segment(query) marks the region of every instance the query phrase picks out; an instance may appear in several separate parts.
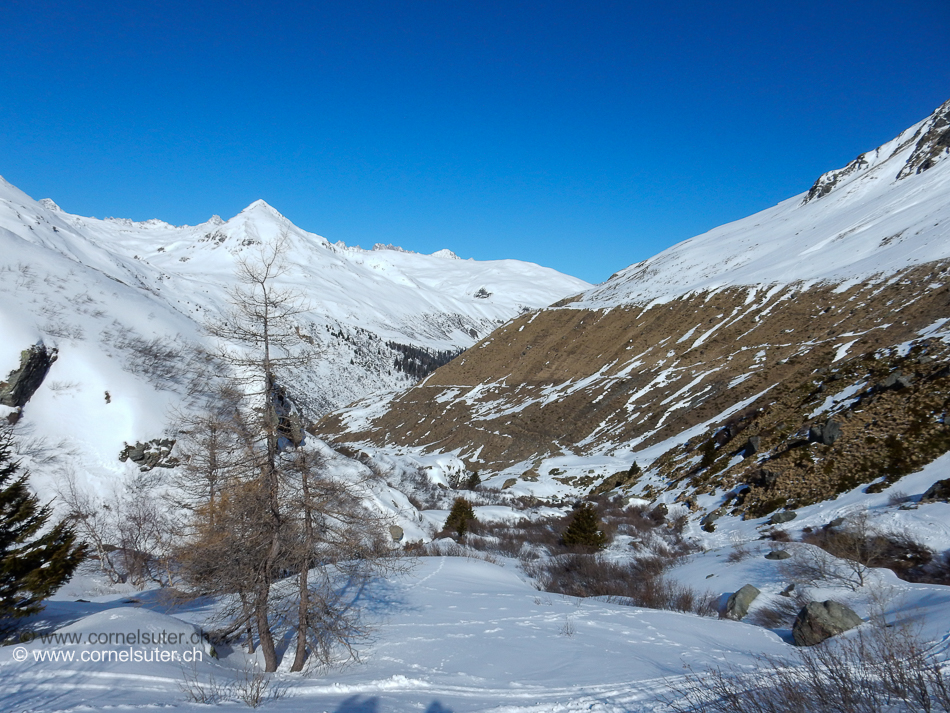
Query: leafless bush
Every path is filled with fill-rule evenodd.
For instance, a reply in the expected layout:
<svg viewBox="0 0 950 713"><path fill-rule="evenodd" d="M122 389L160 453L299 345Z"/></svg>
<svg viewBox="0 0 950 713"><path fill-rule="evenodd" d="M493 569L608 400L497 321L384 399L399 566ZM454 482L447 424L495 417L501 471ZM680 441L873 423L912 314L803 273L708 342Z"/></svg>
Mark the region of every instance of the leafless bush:
<svg viewBox="0 0 950 713"><path fill-rule="evenodd" d="M78 485L74 473L66 468L57 485L57 494L68 509L66 518L95 553L91 559L98 559L102 571L114 584L128 582L138 587L151 582L170 586L173 582L172 550L176 527L155 494L141 489L135 492L116 493L108 498L96 498Z"/></svg>
<svg viewBox="0 0 950 713"><path fill-rule="evenodd" d="M285 686L276 685L270 676L249 663L244 669L239 680L227 683L217 680L212 673L206 682L201 679L196 669L190 670L182 669L183 677L178 686L188 701L205 704L216 705L230 701L240 701L249 707L256 708L270 700L278 700L286 694Z"/></svg>
<svg viewBox="0 0 950 713"><path fill-rule="evenodd" d="M769 539L774 542L791 542L791 537L787 531L782 529L774 528L769 533Z"/></svg>
<svg viewBox="0 0 950 713"><path fill-rule="evenodd" d="M188 701L205 704L215 705L230 699L229 685L219 682L212 673L206 681L202 681L196 668L190 670L182 668L182 679L177 685Z"/></svg>
<svg viewBox="0 0 950 713"><path fill-rule="evenodd" d="M270 700L277 700L283 697L286 691L283 687L273 685L272 677L258 668L246 667L242 678L234 687L235 697L245 703L248 707L255 708Z"/></svg>
<svg viewBox="0 0 950 713"><path fill-rule="evenodd" d="M812 578L816 581L826 581L845 585L854 590L865 586L871 568L884 567L892 569L899 577L916 581L915 574L924 571L933 558L933 552L917 541L906 531L885 530L872 523L867 512L863 511L850 516L840 527L830 527L804 534L803 541L818 548L797 548L792 566L795 575L799 580Z"/></svg>
<svg viewBox="0 0 950 713"><path fill-rule="evenodd" d="M47 388L56 393L71 391L79 386L78 382L68 381L61 381L51 380L46 383Z"/></svg>
<svg viewBox="0 0 950 713"><path fill-rule="evenodd" d="M794 659L765 656L755 656L756 668L752 674L737 666L718 667L699 673L691 672L683 682L673 683L665 702L669 710L678 713L811 713L815 711L832 711L836 713L895 713L907 711L950 711L950 683L917 631L904 623L888 627L878 626L858 630L855 635L829 641L813 647L798 648Z"/></svg>
<svg viewBox="0 0 950 713"><path fill-rule="evenodd" d="M42 327L42 331L46 334L61 339L67 339L79 341L84 338L84 331L80 325L60 320L54 320L45 323Z"/></svg>
<svg viewBox="0 0 950 713"><path fill-rule="evenodd" d="M535 578L539 588L545 591L579 597L606 596L618 603L649 608L697 613L706 616L715 615L715 596L709 593L699 593L687 586L662 577L668 563L657 557L644 557L632 562L612 562L598 555L580 554L569 554L535 560L524 565L526 573Z"/></svg>
<svg viewBox="0 0 950 713"><path fill-rule="evenodd" d="M736 531L731 538L731 542L732 548L727 556L726 561L729 563L737 563L745 560L751 555L751 551L748 541L743 539Z"/></svg>
<svg viewBox="0 0 950 713"><path fill-rule="evenodd" d="M889 493L887 502L891 507L898 506L905 503L910 499L906 492L899 490Z"/></svg>
<svg viewBox="0 0 950 713"><path fill-rule="evenodd" d="M795 619L800 611L810 600L807 589L800 587L795 587L791 592L773 598L767 604L756 607L745 620L749 623L769 629L777 629L782 628L791 629Z"/></svg>

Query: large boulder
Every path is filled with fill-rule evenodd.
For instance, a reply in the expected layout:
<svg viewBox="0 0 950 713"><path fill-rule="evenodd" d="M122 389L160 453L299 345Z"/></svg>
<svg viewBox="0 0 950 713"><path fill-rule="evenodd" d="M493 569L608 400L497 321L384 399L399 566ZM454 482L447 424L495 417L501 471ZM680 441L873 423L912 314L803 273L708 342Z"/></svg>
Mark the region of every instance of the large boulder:
<svg viewBox="0 0 950 713"><path fill-rule="evenodd" d="M841 428L840 424L832 419L828 419L824 425L820 425L816 424L810 427L808 435L809 441L820 443L824 445L831 446L841 436Z"/></svg>
<svg viewBox="0 0 950 713"><path fill-rule="evenodd" d="M894 371L885 378L881 383L881 387L884 389L892 389L897 390L907 388L913 384L913 377L903 375L901 371Z"/></svg>
<svg viewBox="0 0 950 713"><path fill-rule="evenodd" d="M787 523L793 520L797 517L797 513L793 511L788 510L780 512L777 512L772 515L768 523L774 525Z"/></svg>
<svg viewBox="0 0 950 713"><path fill-rule="evenodd" d="M755 435L749 438L742 453L743 458L748 458L755 454L761 450L761 436Z"/></svg>
<svg viewBox="0 0 950 713"><path fill-rule="evenodd" d="M750 584L746 584L728 598L723 615L726 619L741 620L748 612L750 605L760 594L760 590Z"/></svg>
<svg viewBox="0 0 950 713"><path fill-rule="evenodd" d="M855 612L846 606L836 602L829 600L824 602L809 602L799 613L793 626L792 633L795 644L799 646L810 646L815 645L829 638L859 626L863 621Z"/></svg>
<svg viewBox="0 0 950 713"><path fill-rule="evenodd" d="M11 371L4 381L0 382L0 404L10 407L21 407L25 405L43 382L52 364L57 358L57 349L47 349L42 343L31 347L21 352L19 368Z"/></svg>

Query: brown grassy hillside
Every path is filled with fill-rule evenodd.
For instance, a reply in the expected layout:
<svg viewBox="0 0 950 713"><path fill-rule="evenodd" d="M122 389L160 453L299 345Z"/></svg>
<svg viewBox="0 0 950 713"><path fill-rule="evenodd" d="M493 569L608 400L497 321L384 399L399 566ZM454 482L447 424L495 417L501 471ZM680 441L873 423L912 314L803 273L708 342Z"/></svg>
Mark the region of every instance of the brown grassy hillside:
<svg viewBox="0 0 950 713"><path fill-rule="evenodd" d="M927 339L927 328L950 315L949 263L940 261L850 286L796 284L767 288L736 287L687 295L667 303L588 311L567 304L520 316L417 385L394 399L385 412L354 428L351 410L329 416L319 427L341 441L426 447L430 451L459 450L472 469L490 473L523 461L566 452L584 454L609 452L611 448L651 445L709 421L706 433L670 450L656 465L667 478L690 490L752 482L740 506L763 509L784 502L812 500L850 483L866 482L944 449L947 347L940 339ZM856 399L839 417L841 436L830 446L805 446L809 426L822 425L839 406L819 409L829 396L851 388ZM726 468L751 435L760 435L759 455ZM903 372L909 385L886 389L880 385L895 369ZM739 413L716 420L739 406Z"/></svg>

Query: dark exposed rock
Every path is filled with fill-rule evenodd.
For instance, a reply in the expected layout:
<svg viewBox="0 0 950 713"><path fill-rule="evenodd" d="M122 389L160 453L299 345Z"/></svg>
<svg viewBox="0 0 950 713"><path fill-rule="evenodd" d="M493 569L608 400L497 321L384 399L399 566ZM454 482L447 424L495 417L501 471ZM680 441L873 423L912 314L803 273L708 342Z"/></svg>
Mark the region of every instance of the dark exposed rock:
<svg viewBox="0 0 950 713"><path fill-rule="evenodd" d="M57 359L58 351L54 349L47 349L42 343L31 347L21 352L19 368L11 371L4 381L0 383L0 404L11 407L21 407L25 405L43 382L53 362Z"/></svg>
<svg viewBox="0 0 950 713"><path fill-rule="evenodd" d="M748 458L761 450L761 437L756 435L749 438L747 443L743 452L743 457Z"/></svg>
<svg viewBox="0 0 950 713"><path fill-rule="evenodd" d="M390 534L394 542L399 542L403 540L404 534L403 528L397 525L391 525L389 529Z"/></svg>
<svg viewBox="0 0 950 713"><path fill-rule="evenodd" d="M667 519L669 512L668 506L664 503L660 503L650 511L649 516L654 522L663 522Z"/></svg>
<svg viewBox="0 0 950 713"><path fill-rule="evenodd" d="M808 434L809 441L816 442L829 446L834 444L841 435L841 428L840 424L832 419L828 419L824 425L814 425L810 427Z"/></svg>
<svg viewBox="0 0 950 713"><path fill-rule="evenodd" d="M797 513L793 511L783 511L774 513L769 520L769 524L773 524L773 525L786 523L792 521L797 517Z"/></svg>
<svg viewBox="0 0 950 713"><path fill-rule="evenodd" d="M746 584L740 589L729 597L726 604L723 617L739 621L746 615L751 604L760 594L760 590L750 584Z"/></svg>
<svg viewBox="0 0 950 713"><path fill-rule="evenodd" d="M944 479L934 483L923 495L920 502L945 502L950 501L950 479Z"/></svg>
<svg viewBox="0 0 950 713"><path fill-rule="evenodd" d="M762 468L755 472L751 481L752 484L767 490L773 486L779 477L779 473L763 468Z"/></svg>
<svg viewBox="0 0 950 713"><path fill-rule="evenodd" d="M851 609L834 601L829 600L824 602L809 602L799 613L793 626L792 633L795 644L799 646L811 646L856 627L863 623L862 619Z"/></svg>
<svg viewBox="0 0 950 713"><path fill-rule="evenodd" d="M734 437L730 427L725 427L714 434L713 441L717 447L721 447L730 441Z"/></svg>
<svg viewBox="0 0 950 713"><path fill-rule="evenodd" d="M180 464L179 460L170 454L176 442L174 439L154 439L144 443L138 442L133 445L126 444L118 456L121 462L131 461L139 466L141 472L147 472L157 467L162 468L173 468Z"/></svg>
<svg viewBox="0 0 950 713"><path fill-rule="evenodd" d="M929 170L940 160L945 159L950 152L950 102L946 102L935 112L932 119L924 124L913 137L918 139L913 151L907 160L905 165L897 175L898 180Z"/></svg>
<svg viewBox="0 0 950 713"><path fill-rule="evenodd" d="M793 556L786 550L773 550L765 555L765 559L772 560L783 560L791 558Z"/></svg>
<svg viewBox="0 0 950 713"><path fill-rule="evenodd" d="M715 521L719 519L724 514L721 508L707 514L707 515L703 517L700 524L702 529L707 532L713 532L715 529Z"/></svg>
<svg viewBox="0 0 950 713"><path fill-rule="evenodd" d="M739 487L736 491L727 495L724 505L730 505L737 507L742 505L752 489L744 485Z"/></svg>
<svg viewBox="0 0 950 713"><path fill-rule="evenodd" d="M844 168L828 172L819 177L810 189L808 193L802 201L802 205L816 199L819 199L827 195L834 189L841 179L853 173L860 171L870 166L864 154L861 154Z"/></svg>
<svg viewBox="0 0 950 713"><path fill-rule="evenodd" d="M907 388L912 385L913 381L912 377L902 374L900 370L892 372L880 384L882 389L900 389Z"/></svg>

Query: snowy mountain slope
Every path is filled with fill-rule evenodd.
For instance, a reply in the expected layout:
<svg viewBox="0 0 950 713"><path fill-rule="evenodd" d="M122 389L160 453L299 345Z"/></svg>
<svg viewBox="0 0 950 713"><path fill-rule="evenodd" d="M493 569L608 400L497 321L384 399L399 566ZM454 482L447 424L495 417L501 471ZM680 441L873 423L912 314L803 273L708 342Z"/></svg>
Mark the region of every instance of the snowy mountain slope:
<svg viewBox="0 0 950 713"><path fill-rule="evenodd" d="M414 354L444 360L520 312L545 305L589 286L585 282L533 264L509 260L482 262L458 259L448 251L426 256L390 248L366 250L333 243L297 227L261 200L226 222L216 217L198 226L172 226L161 221L103 220L66 214L51 200L36 201L0 178L0 379L19 366L21 352L38 342L59 350L46 381L27 406L19 428L79 455L72 467L95 482L106 483L129 468L116 459L124 444L159 437L168 429L168 408L181 402L188 362L195 346L207 342L202 326L225 309L239 259L253 260L262 245L286 235L288 269L280 284L301 291L312 308L296 325L302 342L318 355L309 371L299 375L303 404L315 415L376 391L405 388L425 366L411 362Z"/></svg>
<svg viewBox="0 0 950 713"><path fill-rule="evenodd" d="M915 469L950 448L946 425L950 345L945 325L950 318L950 180L948 102L933 115L845 169L822 176L814 189L761 213L686 241L578 296L512 321L387 405L365 400L324 420L326 431L369 448L406 448L456 454L493 486L544 496L586 493L608 480L650 499L669 487L682 499L716 510L743 488L751 488L742 508L790 507L834 496L838 491ZM808 440L811 426L822 430L829 417L839 420L840 439L832 445ZM656 463L652 471L636 478L626 472L632 463ZM754 435L759 453L752 459L746 443Z"/></svg>
<svg viewBox="0 0 950 713"><path fill-rule="evenodd" d="M944 160L950 153L950 101L925 119L874 151L863 154L845 168L822 175L809 192L789 199L772 208L689 239L645 261L629 266L573 303L571 307L596 309L618 304L641 304L656 300L667 301L685 293L729 286L787 284L798 281L857 282L875 275L950 257L950 162Z"/></svg>

